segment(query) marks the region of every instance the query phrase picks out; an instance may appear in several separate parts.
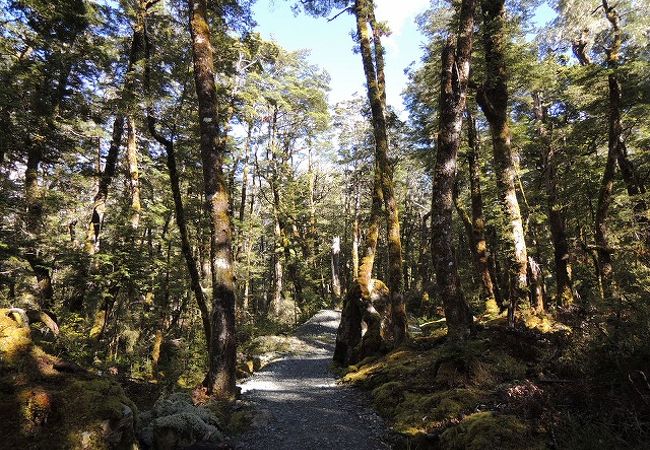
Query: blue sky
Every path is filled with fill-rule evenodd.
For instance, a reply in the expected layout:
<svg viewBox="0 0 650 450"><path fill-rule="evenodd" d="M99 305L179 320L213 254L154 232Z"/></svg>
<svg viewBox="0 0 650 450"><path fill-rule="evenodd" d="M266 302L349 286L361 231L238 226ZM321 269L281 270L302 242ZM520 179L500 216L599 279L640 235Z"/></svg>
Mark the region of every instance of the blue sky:
<svg viewBox="0 0 650 450"><path fill-rule="evenodd" d="M331 23L324 18L316 19L303 14L295 16L291 10L292 0L258 0L254 8L255 19L258 23L258 31L267 39L273 39L289 50L310 49L310 62L324 68L329 72L331 79L329 99L332 104L349 98L356 92L365 93L362 64L359 55L352 52L353 42L350 33L355 27L353 16L349 14L343 14ZM420 60L424 39L414 22L416 16L429 6L429 0L376 0L377 8L376 13L379 20L388 22L392 35L383 41L386 48L386 68L387 102L399 111L403 111L401 93L406 85L407 78L403 71L412 63ZM537 22L543 23L553 16L553 11L547 6L542 6L536 13Z"/></svg>

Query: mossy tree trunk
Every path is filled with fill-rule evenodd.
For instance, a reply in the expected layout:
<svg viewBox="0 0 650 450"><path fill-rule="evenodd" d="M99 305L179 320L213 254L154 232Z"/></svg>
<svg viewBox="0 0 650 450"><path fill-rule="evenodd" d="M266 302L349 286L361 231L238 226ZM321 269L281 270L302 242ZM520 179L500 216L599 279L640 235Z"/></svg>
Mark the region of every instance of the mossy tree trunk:
<svg viewBox="0 0 650 450"><path fill-rule="evenodd" d="M485 234L485 218L483 212L483 205L480 174L480 144L476 127L476 120L468 107L466 111L468 142L467 157L469 172L471 208L471 216L457 203L456 208L462 220L472 247L472 252L477 270L481 280L481 295L486 313L493 314L499 312L495 294L495 283L491 274L489 264L490 255Z"/></svg>
<svg viewBox="0 0 650 450"><path fill-rule="evenodd" d="M556 288L556 302L562 306L570 306L573 302L573 289L569 250L569 244L565 224L565 219L558 190L557 171L557 148L551 132L548 127L548 112L543 103L542 93L534 93L533 98L534 113L537 124L537 131L541 140L540 146L544 175L544 186L546 193L547 208L554 253Z"/></svg>
<svg viewBox="0 0 650 450"><path fill-rule="evenodd" d="M208 22L206 0L188 0L195 85L199 108L200 136L200 145L205 197L206 202L205 206L210 228L210 263L213 290L210 345L210 351L208 357L208 371L205 382L208 391L220 397L232 399L236 393L235 366L236 362L235 321L235 290L233 274L232 239L231 221L229 207L229 195L223 169L225 141L220 134L215 81L214 52L210 39L211 35Z"/></svg>
<svg viewBox="0 0 650 450"><path fill-rule="evenodd" d="M483 16L483 44L485 49L486 77L484 85L477 91L477 100L490 125L492 140L494 165L499 196L508 225L505 235L510 244L508 255L511 284L509 296L508 319L509 325L514 326L515 314L519 303L525 302L528 297L527 274L528 266L526 245L521 214L515 186L516 171L511 140L511 134L508 123L508 98L506 56L507 38L505 4L505 0L482 0L481 5Z"/></svg>
<svg viewBox="0 0 650 450"><path fill-rule="evenodd" d="M453 193L457 169L457 156L461 140L461 134L472 48L475 4L474 0L464 0L461 5L459 15L459 29L451 31L442 53L442 67L440 82L441 91L439 103L439 128L437 148L434 170L431 237L438 289L443 302L448 330L448 336L452 339L463 339L472 332L472 315L468 304L463 294L458 271L454 245L452 215L454 206Z"/></svg>
<svg viewBox="0 0 650 450"><path fill-rule="evenodd" d="M353 9L356 19L356 28L366 81L368 98L370 102L375 143L376 172L375 183L379 183L387 218L388 266L388 285L391 301L391 331L393 344L397 346L402 343L406 336L406 315L403 298L402 253L398 209L394 189L392 165L388 158L389 144L386 119L386 103L383 47L381 41L381 27L376 21L373 2L366 0L355 0ZM367 266L364 273L359 275L366 276L368 271ZM363 287L361 292L365 294Z"/></svg>
<svg viewBox="0 0 650 450"><path fill-rule="evenodd" d="M127 111L135 95L136 79L136 65L144 58L145 44L145 23L147 11L147 1L139 0L137 7L135 20L126 73L120 99L120 103L114 119L111 141L105 163L104 169L101 174L97 191L94 197L91 218L87 227L85 248L87 253L91 255L99 251L101 233L108 197L109 189L116 172L119 153L123 137L125 125L127 125Z"/></svg>

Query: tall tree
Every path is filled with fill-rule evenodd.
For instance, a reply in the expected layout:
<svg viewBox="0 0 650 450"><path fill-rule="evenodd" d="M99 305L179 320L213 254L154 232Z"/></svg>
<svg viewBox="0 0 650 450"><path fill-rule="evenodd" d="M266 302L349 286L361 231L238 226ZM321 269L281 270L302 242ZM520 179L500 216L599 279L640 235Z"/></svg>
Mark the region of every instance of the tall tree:
<svg viewBox="0 0 650 450"><path fill-rule="evenodd" d="M233 274L232 239L229 194L223 170L225 151L225 138L220 134L215 81L214 52L211 41L211 34L208 20L206 0L188 0L195 86L199 106L200 142L205 198L205 206L210 228L210 265L213 289L210 346L208 358L208 373L205 381L208 391L224 398L234 398L236 391L235 367L236 361L235 320L235 290Z"/></svg>
<svg viewBox="0 0 650 450"><path fill-rule="evenodd" d="M537 126L537 131L541 140L540 146L544 175L544 186L546 193L546 197L549 225L553 244L556 282L556 302L563 306L569 306L573 301L573 292L572 273L569 258L569 243L566 231L565 217L558 190L558 168L557 156L558 150L556 141L552 134L552 129L549 129L548 108L541 92L534 92L533 97L533 110Z"/></svg>
<svg viewBox="0 0 650 450"><path fill-rule="evenodd" d="M461 132L467 94L467 89L473 40L475 4L474 0L463 0L460 6L458 30L451 30L442 52L442 68L440 78L439 123L439 131L434 171L431 238L439 293L443 300L448 333L451 339L462 339L471 333L472 327L472 314L463 293L458 272L454 246L452 217L453 207L453 192L457 169L457 156L461 141Z"/></svg>
<svg viewBox="0 0 650 450"><path fill-rule="evenodd" d="M368 98L370 103L375 142L376 173L375 178L381 189L383 202L386 212L389 266L387 284L390 290L391 306L392 337L395 345L399 345L406 336L406 315L403 296L402 252L398 208L394 190L393 167L388 157L389 145L386 117L386 101L384 63L384 51L381 40L383 31L375 16L374 3L368 0L355 0L354 7L357 34L366 82Z"/></svg>
<svg viewBox="0 0 650 450"><path fill-rule="evenodd" d="M29 54L42 55L41 64L35 64L34 79L37 83L31 91L27 90L29 100L28 113L31 117L28 136L24 138L23 146L27 152L24 181L26 212L24 223L27 236L26 250L24 256L29 263L37 279L40 305L51 308L54 294L52 283L51 269L39 242L44 231L44 187L39 185L39 169L44 160L51 158L55 148L60 145L58 141L59 125L55 117L61 114L60 108L66 94L74 62L64 49L73 46L88 26L87 6L84 2L77 0L55 2L57 6L36 2L16 2L15 6L21 11L35 34L35 39L28 44ZM16 105L7 105L6 111L10 111Z"/></svg>
<svg viewBox="0 0 650 450"><path fill-rule="evenodd" d="M456 208L467 231L468 237L472 246L472 252L481 281L481 293L486 313L495 314L499 310L495 294L495 285L489 265L490 257L487 240L485 234L486 221L483 211L483 200L481 186L480 144L475 117L469 106L466 111L466 121L468 148L466 157L468 162L470 189L471 215L466 212L455 198ZM459 197L458 193L454 191L454 197Z"/></svg>
<svg viewBox="0 0 650 450"><path fill-rule="evenodd" d="M481 0L483 23L482 31L486 68L485 83L478 89L477 100L490 125L492 139L494 164L500 200L508 223L508 228L505 234L510 244L508 254L511 283L509 299L508 318L510 326L514 325L515 315L518 304L525 301L528 297L527 275L528 267L528 258L522 219L516 189L516 170L511 142L511 134L509 126L508 103L509 96L507 83L508 75L506 56L508 37L506 22L505 0Z"/></svg>

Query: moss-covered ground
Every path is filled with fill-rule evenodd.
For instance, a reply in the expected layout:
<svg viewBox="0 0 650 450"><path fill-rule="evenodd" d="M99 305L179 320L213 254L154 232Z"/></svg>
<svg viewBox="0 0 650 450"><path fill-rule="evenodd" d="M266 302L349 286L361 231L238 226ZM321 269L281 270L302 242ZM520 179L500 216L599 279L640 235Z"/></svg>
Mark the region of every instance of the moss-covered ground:
<svg viewBox="0 0 650 450"><path fill-rule="evenodd" d="M648 435L650 384L636 382L636 393L626 378L628 373L636 373L639 382L645 380L643 362L637 361L635 372L610 370L607 378L596 366L613 364L606 355L588 357L596 343L584 317L577 319L569 326L550 317L524 314L516 329L507 328L504 317L480 321L474 335L466 341L457 343L447 342L444 321L434 321L425 334L411 339L409 343L380 358L371 358L342 370L342 381L355 384L369 391L375 407L392 428L396 448L421 449L455 449L646 448Z"/></svg>

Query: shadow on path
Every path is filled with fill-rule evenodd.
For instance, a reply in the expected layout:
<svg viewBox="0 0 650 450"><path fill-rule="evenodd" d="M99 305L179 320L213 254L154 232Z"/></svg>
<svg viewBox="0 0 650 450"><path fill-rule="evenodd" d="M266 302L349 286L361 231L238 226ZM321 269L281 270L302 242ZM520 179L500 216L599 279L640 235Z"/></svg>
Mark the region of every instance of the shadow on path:
<svg viewBox="0 0 650 450"><path fill-rule="evenodd" d="M270 364L247 380L242 386L243 400L250 402L257 412L257 419L251 429L241 436L236 445L236 449L267 450L348 449L363 450L386 449L391 448L380 439L384 429L383 422L366 404L363 394L349 386L337 385L330 369L336 332L341 314L330 310L322 310L297 330L296 336L310 347L309 351L298 356L289 356Z"/></svg>

